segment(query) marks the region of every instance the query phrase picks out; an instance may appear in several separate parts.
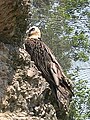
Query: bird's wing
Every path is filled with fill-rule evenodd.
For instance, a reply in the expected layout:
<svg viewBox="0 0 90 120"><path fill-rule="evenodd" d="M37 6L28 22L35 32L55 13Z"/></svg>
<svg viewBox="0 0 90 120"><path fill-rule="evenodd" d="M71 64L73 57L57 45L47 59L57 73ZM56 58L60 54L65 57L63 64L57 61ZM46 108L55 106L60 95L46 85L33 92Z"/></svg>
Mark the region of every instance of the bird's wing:
<svg viewBox="0 0 90 120"><path fill-rule="evenodd" d="M73 94L72 89L73 84L71 80L66 77L60 65L53 54L52 53L50 49L45 45L46 50L47 48L47 53L48 53L51 59L50 60L50 66L49 67L54 80L56 85L59 87L60 85L64 87L66 89L71 93Z"/></svg>
<svg viewBox="0 0 90 120"><path fill-rule="evenodd" d="M41 41L33 39L29 40L27 40L25 45L26 47L26 51L31 55L31 59L35 62L35 64L37 67L42 73L42 74L50 84L51 82L57 86L61 85L71 91L71 87L70 89L71 83L70 84L67 80L67 78L64 74L60 65L57 61L55 57L52 53L50 49L48 48L46 44L45 44ZM69 83L70 85L67 84Z"/></svg>

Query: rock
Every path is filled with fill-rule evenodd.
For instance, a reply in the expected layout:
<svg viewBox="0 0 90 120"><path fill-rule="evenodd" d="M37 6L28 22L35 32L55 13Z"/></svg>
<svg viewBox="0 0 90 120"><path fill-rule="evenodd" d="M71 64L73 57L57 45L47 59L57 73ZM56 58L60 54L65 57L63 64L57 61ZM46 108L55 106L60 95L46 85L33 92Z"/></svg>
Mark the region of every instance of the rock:
<svg viewBox="0 0 90 120"><path fill-rule="evenodd" d="M0 43L0 111L2 107L2 103L4 96L5 98L5 93L7 88L8 82L8 81L9 67L7 63L9 60L9 51L7 47L2 43Z"/></svg>
<svg viewBox="0 0 90 120"><path fill-rule="evenodd" d="M6 119L7 120L57 120L56 113L54 106L51 104L51 100L49 99L53 99L52 97L51 91L49 87L49 85L46 81L42 76L40 71L38 71L36 67L32 61L31 62L30 57L26 51L24 55L24 49L20 49L18 57L16 60L18 60L19 64L18 63L15 71L13 75L12 81L7 86L5 97L2 103L1 111L4 112L0 114L0 120ZM9 70L7 69L6 69L7 71Z"/></svg>

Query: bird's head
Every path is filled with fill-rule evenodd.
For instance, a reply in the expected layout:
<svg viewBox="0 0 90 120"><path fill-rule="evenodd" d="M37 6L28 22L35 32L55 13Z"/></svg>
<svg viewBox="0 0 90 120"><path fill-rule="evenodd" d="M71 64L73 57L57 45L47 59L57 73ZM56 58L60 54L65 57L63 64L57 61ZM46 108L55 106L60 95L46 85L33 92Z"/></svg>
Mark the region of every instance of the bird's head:
<svg viewBox="0 0 90 120"><path fill-rule="evenodd" d="M31 26L27 32L29 38L33 38L36 39L41 38L41 33L38 27L34 26L32 26L32 28Z"/></svg>

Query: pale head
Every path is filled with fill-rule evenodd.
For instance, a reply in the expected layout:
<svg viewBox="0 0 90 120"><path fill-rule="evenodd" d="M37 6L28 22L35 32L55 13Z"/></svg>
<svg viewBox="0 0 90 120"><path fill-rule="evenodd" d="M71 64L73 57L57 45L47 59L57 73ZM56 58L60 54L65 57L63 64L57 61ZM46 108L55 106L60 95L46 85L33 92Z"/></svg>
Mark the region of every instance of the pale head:
<svg viewBox="0 0 90 120"><path fill-rule="evenodd" d="M27 30L28 36L29 38L33 38L36 39L41 38L41 33L38 27L34 26L30 27L28 31Z"/></svg>

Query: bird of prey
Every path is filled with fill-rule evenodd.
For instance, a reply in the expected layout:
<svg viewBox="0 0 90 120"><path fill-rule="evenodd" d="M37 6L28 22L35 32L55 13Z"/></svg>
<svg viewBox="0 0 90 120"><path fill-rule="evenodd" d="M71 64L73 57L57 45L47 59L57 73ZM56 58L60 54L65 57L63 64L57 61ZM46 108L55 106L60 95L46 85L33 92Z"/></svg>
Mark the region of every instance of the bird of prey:
<svg viewBox="0 0 90 120"><path fill-rule="evenodd" d="M60 98L61 100L59 93L62 94L63 94L63 98L68 96L66 94L68 93L65 91L69 91L70 94L73 94L71 87L72 85L71 81L66 77L60 65L53 54L52 53L52 52L48 46L42 41L41 37L41 33L38 27L35 26L31 27L28 31L27 38L26 36L25 43L25 47L26 51L30 54L32 62L33 60L36 66L37 66L38 70L42 72L42 75L46 80L49 84L51 89L54 93L55 97L57 100L58 102L59 100ZM65 99L67 99L66 97Z"/></svg>

